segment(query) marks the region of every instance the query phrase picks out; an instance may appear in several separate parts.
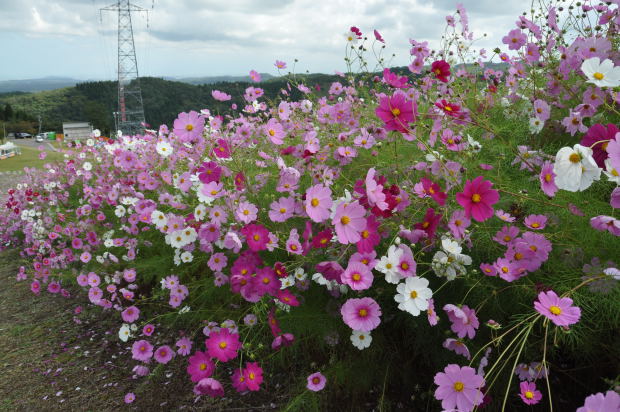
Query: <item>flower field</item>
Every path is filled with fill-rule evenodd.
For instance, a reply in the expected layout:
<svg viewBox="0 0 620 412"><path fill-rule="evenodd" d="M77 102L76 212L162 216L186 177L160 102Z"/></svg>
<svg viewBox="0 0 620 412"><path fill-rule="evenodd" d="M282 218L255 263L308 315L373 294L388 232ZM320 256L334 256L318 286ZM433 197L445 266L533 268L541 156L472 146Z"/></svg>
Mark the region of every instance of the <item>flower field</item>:
<svg viewBox="0 0 620 412"><path fill-rule="evenodd" d="M73 299L76 310L70 322L79 324L86 312L95 312L114 325L113 338L132 388L118 398L128 408L139 408L145 385L160 385L163 374L201 405L215 408L240 398L245 406L278 397L274 405L282 410L620 411L620 266L620 129L620 3L544 1L520 17L494 50L478 49L463 6L446 18L446 30L437 50L411 38L411 63L406 71L386 68L384 40L377 30L350 27L344 38L348 71L326 91L303 82L303 76L288 74L289 83L276 100L265 100L257 71L249 73L255 84L244 91L245 105L220 114L205 108L179 114L173 124L104 142L94 137L65 151L63 161L46 164L43 170L27 169L23 181L5 193L0 218L2 248L20 251L22 265L14 277L37 298L47 293L64 307ZM215 89L212 97L226 103L232 96ZM275 61L276 69L286 71L287 62Z"/></svg>

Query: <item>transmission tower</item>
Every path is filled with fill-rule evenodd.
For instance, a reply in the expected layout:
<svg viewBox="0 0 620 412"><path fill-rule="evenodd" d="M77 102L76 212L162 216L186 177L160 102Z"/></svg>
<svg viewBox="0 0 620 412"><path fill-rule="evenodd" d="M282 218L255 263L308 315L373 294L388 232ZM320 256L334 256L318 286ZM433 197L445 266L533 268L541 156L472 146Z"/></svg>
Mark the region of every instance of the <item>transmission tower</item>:
<svg viewBox="0 0 620 412"><path fill-rule="evenodd" d="M126 135L133 135L143 132L145 119L142 97L139 79L133 34L131 12L146 12L148 18L148 10L133 4L126 0L120 0L113 4L99 10L112 11L118 12L118 111L114 114L116 130L120 130Z"/></svg>

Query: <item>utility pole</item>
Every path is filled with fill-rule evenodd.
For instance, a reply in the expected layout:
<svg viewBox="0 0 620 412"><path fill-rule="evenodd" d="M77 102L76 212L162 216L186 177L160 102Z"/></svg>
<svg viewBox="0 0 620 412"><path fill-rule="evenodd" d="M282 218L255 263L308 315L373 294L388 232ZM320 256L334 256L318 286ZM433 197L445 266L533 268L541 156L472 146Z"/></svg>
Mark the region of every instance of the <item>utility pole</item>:
<svg viewBox="0 0 620 412"><path fill-rule="evenodd" d="M118 12L118 113L115 117L115 126L126 135L132 135L142 133L144 129L143 125L145 118L136 57L131 16L131 12L146 12L148 18L148 10L133 4L126 0L119 0L115 3L99 10L101 11L113 11Z"/></svg>

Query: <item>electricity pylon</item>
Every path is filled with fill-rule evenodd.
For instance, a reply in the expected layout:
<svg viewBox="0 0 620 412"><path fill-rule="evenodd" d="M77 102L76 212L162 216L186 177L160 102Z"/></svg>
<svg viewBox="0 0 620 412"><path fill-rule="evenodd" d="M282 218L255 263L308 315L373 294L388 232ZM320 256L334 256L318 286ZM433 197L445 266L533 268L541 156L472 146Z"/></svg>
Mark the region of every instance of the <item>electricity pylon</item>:
<svg viewBox="0 0 620 412"><path fill-rule="evenodd" d="M116 130L120 130L126 135L131 135L143 132L145 119L142 97L139 79L133 34L131 15L131 11L145 12L149 11L126 0L120 0L113 4L99 10L112 11L118 12L118 111L115 115Z"/></svg>

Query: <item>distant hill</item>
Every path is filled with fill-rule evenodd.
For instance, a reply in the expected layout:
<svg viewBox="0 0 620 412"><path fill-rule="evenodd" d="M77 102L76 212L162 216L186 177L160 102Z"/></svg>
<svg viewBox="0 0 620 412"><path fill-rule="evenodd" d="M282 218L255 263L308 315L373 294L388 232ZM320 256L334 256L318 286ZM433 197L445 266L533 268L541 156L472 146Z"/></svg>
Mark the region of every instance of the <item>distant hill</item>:
<svg viewBox="0 0 620 412"><path fill-rule="evenodd" d="M190 77L179 78L169 77L164 77L164 79L176 81L196 85L207 84L211 84L225 82L250 82L251 80L249 76L233 76L223 75L221 76ZM262 81L270 80L276 77L268 73L261 73Z"/></svg>
<svg viewBox="0 0 620 412"><path fill-rule="evenodd" d="M146 121L155 128L162 124L170 125L181 111L208 109L215 114L229 114L233 103L241 109L248 103L243 100L244 90L250 86L261 87L265 91L264 99L276 99L282 90L287 90L293 100L298 100L303 95L295 88L290 89L286 78L263 75L263 81L259 83L251 83L247 77L224 76L180 79L174 81L162 78L146 77L140 78ZM0 93L0 108L9 103L14 110L23 113L22 118L36 118L41 115L44 129L62 131L62 121L88 121L105 134L109 134L114 128L113 112L117 110L117 83L113 81L89 81L78 83L72 86L29 93L20 92ZM316 73L295 75L297 81L315 89L321 95L325 95L332 82L338 81L344 84L347 81L340 76ZM232 100L225 102L216 101L210 93L215 89L228 93L232 96ZM411 75L407 67L395 67L393 71L402 75ZM487 66L497 70L506 69L506 64Z"/></svg>
<svg viewBox="0 0 620 412"><path fill-rule="evenodd" d="M0 81L0 94L15 92L35 92L51 90L75 86L75 84L99 80L81 80L72 78L51 76L42 78L15 80L8 80ZM165 77L163 79L196 85L205 84L210 84L224 82L251 82L250 76L231 76L223 75L221 76L189 77L180 78L170 77ZM262 79L266 80L272 79L276 76L266 73L261 73Z"/></svg>
<svg viewBox="0 0 620 412"><path fill-rule="evenodd" d="M71 78L59 77L45 77L45 78L14 80L8 80L0 81L0 93L19 92L33 92L49 90L73 86L83 80L79 80Z"/></svg>

